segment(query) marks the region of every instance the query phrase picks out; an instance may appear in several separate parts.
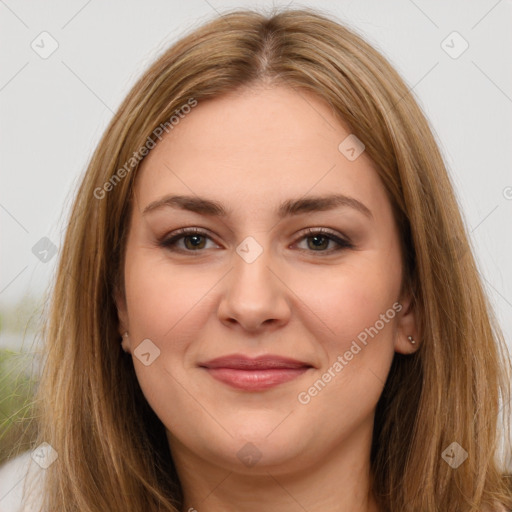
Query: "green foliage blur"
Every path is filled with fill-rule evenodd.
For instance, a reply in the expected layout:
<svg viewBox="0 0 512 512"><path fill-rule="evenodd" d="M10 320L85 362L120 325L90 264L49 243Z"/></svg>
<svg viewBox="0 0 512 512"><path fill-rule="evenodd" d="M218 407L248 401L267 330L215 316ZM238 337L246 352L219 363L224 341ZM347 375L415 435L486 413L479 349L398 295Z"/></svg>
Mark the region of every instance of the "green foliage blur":
<svg viewBox="0 0 512 512"><path fill-rule="evenodd" d="M30 342L36 331L34 324L39 306L37 300L29 297L10 307L0 307L0 466L8 460L32 448L36 432L36 423L34 417L33 399L36 383L35 358L32 350L25 347L27 341Z"/></svg>

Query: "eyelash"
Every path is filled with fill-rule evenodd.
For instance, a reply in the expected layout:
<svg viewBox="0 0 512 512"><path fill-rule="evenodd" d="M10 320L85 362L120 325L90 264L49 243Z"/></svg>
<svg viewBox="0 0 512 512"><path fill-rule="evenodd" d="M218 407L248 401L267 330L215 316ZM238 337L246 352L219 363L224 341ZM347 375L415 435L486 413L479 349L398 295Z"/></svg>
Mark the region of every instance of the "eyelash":
<svg viewBox="0 0 512 512"><path fill-rule="evenodd" d="M346 239L339 237L330 231L324 228L307 228L303 234L299 241L319 235L335 242L340 246L330 250L317 251L306 249L302 249L303 251L316 253L331 254L346 249L352 249L354 248L353 244ZM191 253L197 252L199 253L204 251L205 249L190 250L188 249L179 249L175 248L177 241L183 238L190 236L199 235L211 239L211 237L203 230L196 228L183 228L174 232L174 234L169 238L164 238L158 242L159 246L170 250L174 252Z"/></svg>

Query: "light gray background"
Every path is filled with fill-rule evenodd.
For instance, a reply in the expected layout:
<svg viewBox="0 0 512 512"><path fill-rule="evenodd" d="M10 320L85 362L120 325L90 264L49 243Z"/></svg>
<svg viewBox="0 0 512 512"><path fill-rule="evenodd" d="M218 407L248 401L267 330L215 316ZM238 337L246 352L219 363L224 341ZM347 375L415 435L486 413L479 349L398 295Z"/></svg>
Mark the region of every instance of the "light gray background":
<svg viewBox="0 0 512 512"><path fill-rule="evenodd" d="M44 264L30 251L36 242L46 235L59 247L74 190L102 133L118 105L147 65L172 42L217 13L238 7L269 7L287 2L200 0L186 1L117 1L82 0L45 2L0 0L1 65L0 70L0 147L2 182L0 189L1 245L0 306L4 309L29 293L38 297L47 288L55 270L57 256ZM410 86L434 128L460 200L484 281L509 344L512 348L512 250L510 223L512 211L512 180L510 147L512 140L512 70L510 52L512 45L512 2L508 0L457 1L393 0L350 1L288 2L291 7L311 6L332 14L359 32L392 62ZM48 59L42 59L30 46L43 30L49 32L60 46ZM469 43L469 47L457 60L447 55L440 43L455 30ZM4 334L0 346L18 343Z"/></svg>

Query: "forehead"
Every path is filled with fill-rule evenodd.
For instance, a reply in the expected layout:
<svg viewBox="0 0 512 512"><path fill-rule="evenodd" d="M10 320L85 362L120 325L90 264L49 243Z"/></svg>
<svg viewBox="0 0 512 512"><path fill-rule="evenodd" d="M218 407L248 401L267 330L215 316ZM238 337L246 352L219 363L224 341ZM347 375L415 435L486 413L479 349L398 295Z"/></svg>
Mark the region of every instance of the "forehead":
<svg viewBox="0 0 512 512"><path fill-rule="evenodd" d="M293 197L339 192L374 204L385 201L383 188L373 163L365 152L351 162L339 149L339 144L351 135L349 128L336 117L327 102L310 92L282 87L259 88L241 89L213 100L201 101L167 134L145 158L138 172L136 183L136 194L142 206L168 192L214 197L228 204L244 199L254 206L277 202Z"/></svg>

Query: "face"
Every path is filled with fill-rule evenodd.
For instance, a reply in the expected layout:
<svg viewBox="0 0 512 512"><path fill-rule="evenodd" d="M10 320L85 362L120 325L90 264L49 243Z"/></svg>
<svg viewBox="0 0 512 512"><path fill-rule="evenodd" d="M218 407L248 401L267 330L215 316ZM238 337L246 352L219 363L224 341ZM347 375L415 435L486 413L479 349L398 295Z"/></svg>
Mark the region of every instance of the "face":
<svg viewBox="0 0 512 512"><path fill-rule="evenodd" d="M395 352L410 353L416 348L406 338L417 333L408 297L399 297L402 271L399 237L388 198L373 164L364 151L358 157L342 144L351 132L335 118L326 102L310 93L277 87L240 91L198 104L145 158L136 179L124 269L125 297L117 296L121 332L130 332L122 346L132 354L136 373L146 399L165 426L173 455L186 452L231 470L244 471L311 466L372 430L374 409L382 391ZM272 360L240 370L241 359L268 356ZM213 368L212 359L232 355L236 357ZM312 201L335 195L340 196L337 201ZM170 200L171 196L190 196L190 199ZM250 470L250 458L259 462ZM199 198L216 203L200 203Z"/></svg>

